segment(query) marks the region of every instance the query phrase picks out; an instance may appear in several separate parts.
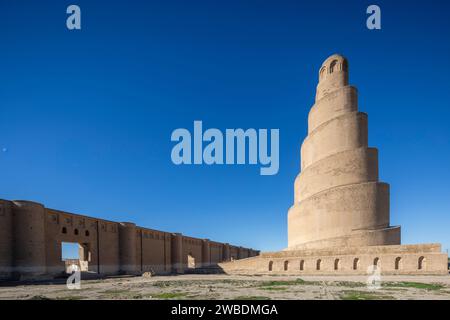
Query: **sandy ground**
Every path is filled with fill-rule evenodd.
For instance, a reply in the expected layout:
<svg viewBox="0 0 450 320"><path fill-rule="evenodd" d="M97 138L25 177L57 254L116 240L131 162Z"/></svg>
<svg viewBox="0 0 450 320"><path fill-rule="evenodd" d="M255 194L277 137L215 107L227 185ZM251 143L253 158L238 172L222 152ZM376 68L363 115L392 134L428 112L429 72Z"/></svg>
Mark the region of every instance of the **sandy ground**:
<svg viewBox="0 0 450 320"><path fill-rule="evenodd" d="M288 276L245 276L223 275L182 275L178 276L130 277L113 278L98 280L81 280L81 290L69 290L64 281L58 283L20 284L0 284L0 299L68 299L72 300L93 299L233 299L245 300L284 299L348 299L352 300L385 299L395 300L416 299L450 300L450 276L382 276L380 289L369 289L366 284L367 277L363 276Z"/></svg>

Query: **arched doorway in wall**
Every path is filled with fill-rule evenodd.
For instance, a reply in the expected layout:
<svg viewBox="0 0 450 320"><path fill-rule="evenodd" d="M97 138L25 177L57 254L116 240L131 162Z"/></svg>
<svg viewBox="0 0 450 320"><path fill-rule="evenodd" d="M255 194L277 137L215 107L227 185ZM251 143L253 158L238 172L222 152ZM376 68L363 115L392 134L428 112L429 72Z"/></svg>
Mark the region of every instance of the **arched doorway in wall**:
<svg viewBox="0 0 450 320"><path fill-rule="evenodd" d="M321 264L322 260L320 259L319 258L316 262L316 270L319 270L317 271L321 270Z"/></svg>
<svg viewBox="0 0 450 320"><path fill-rule="evenodd" d="M377 256L375 259L374 257L373 264L374 270L378 269L379 267L380 269L380 260Z"/></svg>
<svg viewBox="0 0 450 320"><path fill-rule="evenodd" d="M289 265L289 261L284 261L284 271L288 271Z"/></svg>
<svg viewBox="0 0 450 320"><path fill-rule="evenodd" d="M303 271L305 266L305 262L306 261L302 260L301 259L299 267L300 271Z"/></svg>
<svg viewBox="0 0 450 320"><path fill-rule="evenodd" d="M401 270L402 268L402 261L401 257L396 257L395 262L395 270Z"/></svg>
<svg viewBox="0 0 450 320"><path fill-rule="evenodd" d="M195 269L196 267L196 260L192 253L189 253L187 259L187 265L188 269Z"/></svg>
<svg viewBox="0 0 450 320"><path fill-rule="evenodd" d="M268 265L268 271L273 271L273 261L270 261Z"/></svg>
<svg viewBox="0 0 450 320"><path fill-rule="evenodd" d="M339 270L340 268L340 261L339 259L335 259L334 264L334 270Z"/></svg>
<svg viewBox="0 0 450 320"><path fill-rule="evenodd" d="M353 263L353 270L358 270L359 268L359 258L354 258Z"/></svg>
<svg viewBox="0 0 450 320"><path fill-rule="evenodd" d="M64 263L65 272L69 274L77 270L82 271L89 271L89 263L91 260L91 254L90 247L88 243L65 242L61 242L61 258Z"/></svg>
<svg viewBox="0 0 450 320"><path fill-rule="evenodd" d="M420 256L422 257L419 257L418 262L418 270L425 270L426 266L426 260L424 256Z"/></svg>

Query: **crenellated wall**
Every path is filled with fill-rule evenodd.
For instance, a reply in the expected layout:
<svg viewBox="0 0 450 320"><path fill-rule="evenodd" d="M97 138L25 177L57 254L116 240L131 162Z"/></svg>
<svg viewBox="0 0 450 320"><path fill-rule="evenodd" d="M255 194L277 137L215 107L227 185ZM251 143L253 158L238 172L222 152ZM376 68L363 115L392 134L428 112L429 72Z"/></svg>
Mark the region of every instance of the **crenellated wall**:
<svg viewBox="0 0 450 320"><path fill-rule="evenodd" d="M38 203L27 201L14 201L0 200L0 279L20 279L56 276L64 274L66 270L66 264L62 259L62 242L78 243L81 265L87 265L88 271L104 275L125 274L139 274L149 271L159 274L182 273L189 267L188 262L189 258L195 268L208 266L233 259L246 258L260 254L256 250L237 247L222 243L185 236L181 234L159 231L140 227L130 222L114 222L65 212L47 208Z"/></svg>

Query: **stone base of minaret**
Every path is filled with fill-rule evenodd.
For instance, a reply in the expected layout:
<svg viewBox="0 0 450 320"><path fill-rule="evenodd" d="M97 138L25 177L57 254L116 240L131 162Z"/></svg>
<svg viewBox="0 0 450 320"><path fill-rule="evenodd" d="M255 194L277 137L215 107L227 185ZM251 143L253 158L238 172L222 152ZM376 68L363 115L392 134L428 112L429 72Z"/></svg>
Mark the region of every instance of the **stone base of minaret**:
<svg viewBox="0 0 450 320"><path fill-rule="evenodd" d="M378 164L378 150L368 145L368 115L358 111L358 97L356 88L348 84L348 62L343 56L333 55L326 60L320 68L315 100L308 117L308 134L301 147L301 170L294 182L294 203L288 211L288 247L282 252L264 253L257 257L221 264L222 268L227 272L248 273L271 273L276 272L306 274L366 274L367 270L377 270L384 274L448 274L448 255L441 252L441 244L401 245L400 227L390 225L390 203L389 184L379 181Z"/></svg>
<svg viewBox="0 0 450 320"><path fill-rule="evenodd" d="M286 250L277 252L264 252L260 256L218 264L224 272L230 274L266 274L325 275L364 275L371 274L375 267L383 275L445 275L449 273L448 267L447 254L441 253L441 244L420 244L416 245L391 245L359 247L337 247L325 249Z"/></svg>

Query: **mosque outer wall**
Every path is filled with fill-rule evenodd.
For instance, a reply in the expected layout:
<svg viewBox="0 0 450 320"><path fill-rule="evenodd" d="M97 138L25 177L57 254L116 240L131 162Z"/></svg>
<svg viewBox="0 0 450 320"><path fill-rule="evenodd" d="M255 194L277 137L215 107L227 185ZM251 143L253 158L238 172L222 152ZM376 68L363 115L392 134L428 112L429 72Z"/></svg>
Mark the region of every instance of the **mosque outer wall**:
<svg viewBox="0 0 450 320"><path fill-rule="evenodd" d="M129 222L120 223L46 208L38 203L27 201L12 201L0 200L0 279L19 279L54 276L64 274L66 266L62 258L62 242L80 243L80 260L88 262L88 270L103 275L128 274L138 274L149 271L159 274L182 273L188 269L188 255L194 258L196 267L212 265L222 262L255 256L260 253L255 250L209 240L190 237L177 233L166 232L144 228Z"/></svg>

